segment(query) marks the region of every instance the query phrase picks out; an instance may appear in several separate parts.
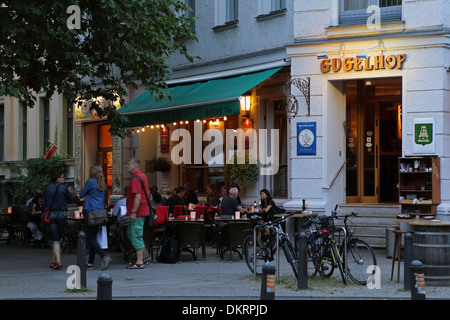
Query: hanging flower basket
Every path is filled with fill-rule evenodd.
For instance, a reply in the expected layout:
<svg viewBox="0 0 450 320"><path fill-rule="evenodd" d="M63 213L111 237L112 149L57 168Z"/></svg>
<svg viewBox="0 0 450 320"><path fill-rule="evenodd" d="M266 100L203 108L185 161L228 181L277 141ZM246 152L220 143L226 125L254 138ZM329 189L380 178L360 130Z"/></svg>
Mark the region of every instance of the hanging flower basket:
<svg viewBox="0 0 450 320"><path fill-rule="evenodd" d="M170 164L165 157L154 157L152 161L152 165L154 170L157 171L170 171L171 166Z"/></svg>

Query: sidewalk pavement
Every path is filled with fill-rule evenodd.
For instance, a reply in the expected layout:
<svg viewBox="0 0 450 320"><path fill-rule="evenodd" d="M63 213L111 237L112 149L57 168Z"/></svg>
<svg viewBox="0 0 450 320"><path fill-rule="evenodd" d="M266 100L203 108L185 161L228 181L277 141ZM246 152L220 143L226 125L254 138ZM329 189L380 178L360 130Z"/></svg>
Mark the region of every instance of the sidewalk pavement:
<svg viewBox="0 0 450 320"><path fill-rule="evenodd" d="M142 270L127 270L121 253L108 250L113 260L106 272L100 270L100 257L96 257L96 270L87 270L87 288L94 291L90 293L66 293L68 277L72 274L66 273L68 265L76 265L76 253L68 254L63 252L62 259L63 267L59 270L50 270L51 249L46 249L0 244L0 299L59 299L63 300L82 299L97 300L97 279L101 273L106 273L112 277L112 300L260 300L261 280L253 278L245 262L235 255L230 263L227 256L224 261L215 255L215 248L207 247L206 260L201 258L198 263L192 260L191 254L183 253L183 263L167 264L152 262ZM326 279L319 279L309 282L308 290L298 291L296 285L291 289L277 283L275 291L275 300L322 299L353 299L357 300L366 299L382 300L389 299L409 300L411 296L410 292L403 289L403 262L401 269L400 283L396 282L397 263L395 267L394 281L390 280L391 266L392 260L385 257L385 250L377 249L377 262L381 271L381 289L370 289L365 286L355 285L350 279L348 285L343 285L339 277L333 281ZM450 287L428 287L426 285L426 299L450 299ZM280 256L280 277L294 276L285 258ZM338 277L340 272L335 271L334 277Z"/></svg>

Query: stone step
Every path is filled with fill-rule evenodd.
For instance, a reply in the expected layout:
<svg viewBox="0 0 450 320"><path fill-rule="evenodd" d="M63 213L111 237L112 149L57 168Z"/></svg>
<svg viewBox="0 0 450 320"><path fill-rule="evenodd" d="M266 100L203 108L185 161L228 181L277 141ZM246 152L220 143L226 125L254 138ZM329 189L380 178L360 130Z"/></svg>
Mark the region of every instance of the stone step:
<svg viewBox="0 0 450 320"><path fill-rule="evenodd" d="M386 229L397 224L391 220L401 213L398 205L375 205L377 204L359 205L348 204L340 206L340 213L341 215L353 212L358 213L358 217L349 218L350 223L349 224L354 233L355 236L359 237L369 243L374 248L386 248ZM343 221L338 221L336 225L342 225Z"/></svg>

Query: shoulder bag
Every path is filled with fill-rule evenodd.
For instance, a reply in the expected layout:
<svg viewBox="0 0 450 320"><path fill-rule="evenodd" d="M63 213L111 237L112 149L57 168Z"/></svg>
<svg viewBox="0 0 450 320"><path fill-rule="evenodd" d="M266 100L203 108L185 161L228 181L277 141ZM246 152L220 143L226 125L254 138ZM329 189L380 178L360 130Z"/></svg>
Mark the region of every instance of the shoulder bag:
<svg viewBox="0 0 450 320"><path fill-rule="evenodd" d="M98 210L88 211L87 220L87 225L91 227L96 227L106 225L108 220L107 221L107 216L105 208L101 210Z"/></svg>
<svg viewBox="0 0 450 320"><path fill-rule="evenodd" d="M150 212L149 216L146 219L145 225L149 226L150 227L154 227L156 223L157 216L156 214L156 210L151 204L143 182L141 178L138 176L136 175L132 177L135 177L141 182L142 188L147 200L149 206Z"/></svg>
<svg viewBox="0 0 450 320"><path fill-rule="evenodd" d="M41 223L44 224L49 224L51 219L51 212L54 202L58 189L60 186L60 184L58 184L58 185L53 196L52 201L50 205L49 209L45 209L42 214L41 219Z"/></svg>

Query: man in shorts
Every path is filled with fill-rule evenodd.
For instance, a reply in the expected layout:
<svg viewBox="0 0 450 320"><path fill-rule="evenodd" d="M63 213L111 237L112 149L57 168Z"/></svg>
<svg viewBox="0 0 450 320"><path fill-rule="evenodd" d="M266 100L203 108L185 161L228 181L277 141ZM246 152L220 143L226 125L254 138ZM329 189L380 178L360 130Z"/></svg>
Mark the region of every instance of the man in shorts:
<svg viewBox="0 0 450 320"><path fill-rule="evenodd" d="M130 217L130 222L127 228L127 236L136 251L137 258L136 263L127 266L127 269L143 269L144 267L143 259L145 248L145 244L143 239L145 219L150 213L150 208L145 193L149 196L149 190L147 178L143 172L139 170L139 161L133 157L127 164L127 171L133 175L128 186L127 199L126 201L127 211L126 215ZM140 177L143 183L139 180L136 176Z"/></svg>

